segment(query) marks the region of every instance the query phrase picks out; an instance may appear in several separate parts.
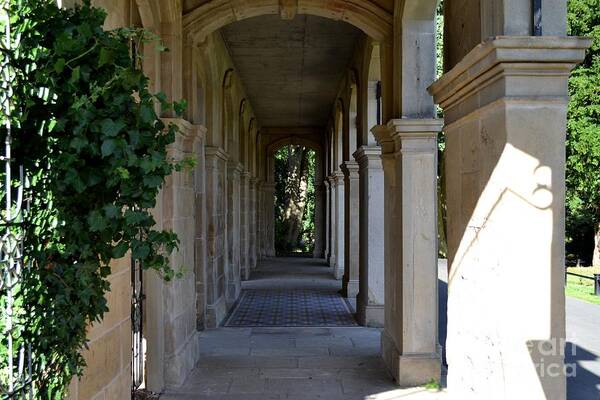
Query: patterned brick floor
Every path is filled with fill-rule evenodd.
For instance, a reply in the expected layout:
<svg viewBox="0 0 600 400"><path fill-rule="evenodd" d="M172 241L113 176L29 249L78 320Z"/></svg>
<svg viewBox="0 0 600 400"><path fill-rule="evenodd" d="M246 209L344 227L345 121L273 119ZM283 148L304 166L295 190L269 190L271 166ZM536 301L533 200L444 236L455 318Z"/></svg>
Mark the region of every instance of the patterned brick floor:
<svg viewBox="0 0 600 400"><path fill-rule="evenodd" d="M239 303L226 324L229 327L298 327L321 326L357 326L356 322L345 301L337 292L309 289L286 289L282 290L245 290Z"/></svg>

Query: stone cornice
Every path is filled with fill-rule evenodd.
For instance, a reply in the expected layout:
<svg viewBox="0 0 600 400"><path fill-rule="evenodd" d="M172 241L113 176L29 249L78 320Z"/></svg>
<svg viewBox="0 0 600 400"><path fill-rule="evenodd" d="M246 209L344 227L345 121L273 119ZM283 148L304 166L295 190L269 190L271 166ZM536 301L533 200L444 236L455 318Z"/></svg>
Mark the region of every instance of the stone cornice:
<svg viewBox="0 0 600 400"><path fill-rule="evenodd" d="M548 36L530 37L498 36L481 43L472 50L454 67L428 88L429 93L433 95L435 102L441 105L446 111L468 100L476 93L493 84L503 77L527 77L525 78L567 76L572 68L584 58L585 50L591 43L590 39L574 37L556 37ZM466 105L470 109L480 107L501 97L538 96L566 96L566 91L554 85L543 85L539 86L518 84L510 85L505 84L498 88L486 98L478 100L476 106Z"/></svg>

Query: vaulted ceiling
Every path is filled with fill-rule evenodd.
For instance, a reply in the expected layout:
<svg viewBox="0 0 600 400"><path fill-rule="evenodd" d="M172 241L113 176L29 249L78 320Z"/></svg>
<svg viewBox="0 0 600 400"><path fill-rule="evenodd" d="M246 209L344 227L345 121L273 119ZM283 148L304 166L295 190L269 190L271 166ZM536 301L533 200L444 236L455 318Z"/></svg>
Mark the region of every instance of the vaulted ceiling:
<svg viewBox="0 0 600 400"><path fill-rule="evenodd" d="M356 44L362 32L347 23L309 15L298 15L292 20L282 20L279 15L267 15L243 20L224 27L221 32L256 115L261 125L265 127L292 127L323 126L327 124L327 119L343 76L350 61Z"/></svg>

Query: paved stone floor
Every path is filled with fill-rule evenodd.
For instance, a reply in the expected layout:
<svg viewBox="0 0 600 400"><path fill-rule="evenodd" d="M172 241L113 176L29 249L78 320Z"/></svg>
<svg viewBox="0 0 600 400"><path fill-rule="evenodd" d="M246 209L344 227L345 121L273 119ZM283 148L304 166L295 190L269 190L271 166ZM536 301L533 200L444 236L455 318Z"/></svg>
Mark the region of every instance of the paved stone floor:
<svg viewBox="0 0 600 400"><path fill-rule="evenodd" d="M203 332L201 336L201 361L181 388L169 390L161 396L161 400L259 400L281 399L298 400L345 400L438 399L446 394L419 388L402 390L397 388L385 368L380 358L380 330L361 327L269 327L235 328L228 327ZM340 282L333 279L330 269L321 260L287 258L283 259L273 259L263 263L252 275L252 279L244 283L244 289L315 290L331 294L337 292L341 286Z"/></svg>

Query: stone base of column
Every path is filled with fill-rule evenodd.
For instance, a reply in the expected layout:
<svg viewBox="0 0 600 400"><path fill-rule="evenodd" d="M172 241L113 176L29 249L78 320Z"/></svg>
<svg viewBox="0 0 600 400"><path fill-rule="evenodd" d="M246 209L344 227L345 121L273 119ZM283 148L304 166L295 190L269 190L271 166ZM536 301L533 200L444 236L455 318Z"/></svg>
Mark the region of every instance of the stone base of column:
<svg viewBox="0 0 600 400"><path fill-rule="evenodd" d="M352 299L356 298L358 294L359 290L359 280L347 280L349 281L344 280L343 283L343 287L342 292L343 296Z"/></svg>
<svg viewBox="0 0 600 400"><path fill-rule="evenodd" d="M357 296L357 319L360 325L371 327L383 327L385 318L385 310L383 304L365 304L361 301L359 296Z"/></svg>
<svg viewBox="0 0 600 400"><path fill-rule="evenodd" d="M334 257L332 263L334 270L334 276L336 280L342 280L344 273L344 269L343 265L338 265L336 260Z"/></svg>
<svg viewBox="0 0 600 400"><path fill-rule="evenodd" d="M217 328L225 318L227 314L227 309L226 304L222 296L215 304L209 305L207 306L206 315L206 328Z"/></svg>
<svg viewBox="0 0 600 400"><path fill-rule="evenodd" d="M234 282L230 282L227 284L226 293L227 293L226 300L227 311L230 310L238 299L241 293L241 280L236 279Z"/></svg>
<svg viewBox="0 0 600 400"><path fill-rule="evenodd" d="M383 330L381 338L381 344L383 360L396 383L402 387L412 387L424 385L432 380L440 383L441 375L441 349L436 353L424 353L400 354L392 338Z"/></svg>

